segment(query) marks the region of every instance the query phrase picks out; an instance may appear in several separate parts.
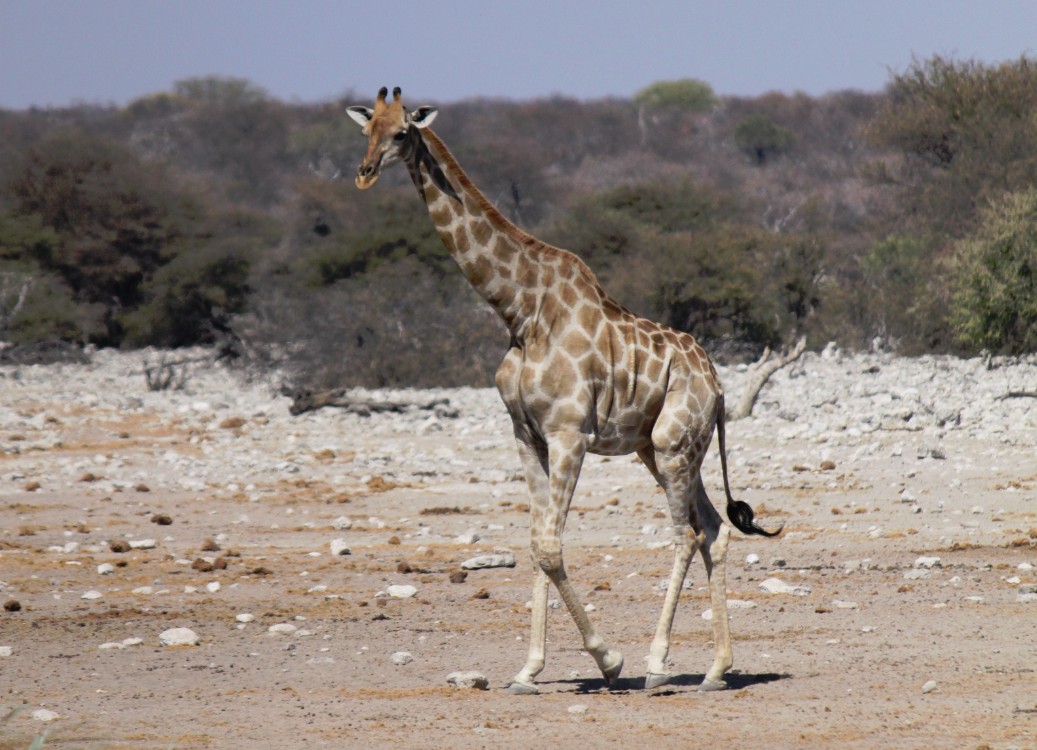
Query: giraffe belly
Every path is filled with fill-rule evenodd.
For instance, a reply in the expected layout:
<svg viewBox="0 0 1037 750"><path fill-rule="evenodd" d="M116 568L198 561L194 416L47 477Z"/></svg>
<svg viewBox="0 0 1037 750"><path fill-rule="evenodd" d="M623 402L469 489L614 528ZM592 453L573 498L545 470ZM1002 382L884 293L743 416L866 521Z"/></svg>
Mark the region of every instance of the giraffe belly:
<svg viewBox="0 0 1037 750"><path fill-rule="evenodd" d="M649 415L634 408L629 407L612 412L603 422L599 421L588 443L588 451L598 455L624 455L638 450L650 444L652 427L654 420Z"/></svg>

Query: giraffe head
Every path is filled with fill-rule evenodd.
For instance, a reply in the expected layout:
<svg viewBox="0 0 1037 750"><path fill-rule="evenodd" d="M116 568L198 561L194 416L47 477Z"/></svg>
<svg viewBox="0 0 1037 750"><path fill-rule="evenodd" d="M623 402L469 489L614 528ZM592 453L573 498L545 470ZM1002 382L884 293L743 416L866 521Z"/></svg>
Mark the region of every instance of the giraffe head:
<svg viewBox="0 0 1037 750"><path fill-rule="evenodd" d="M346 113L361 126L365 135L369 138L366 156L358 167L358 173L355 181L358 188L367 189L377 181L382 168L405 157L413 144L410 137L413 128L426 128L436 116L438 110L424 105L411 112L404 108L399 87L394 88L392 103L386 101L388 90L384 86L379 92L373 110L363 106L349 106Z"/></svg>

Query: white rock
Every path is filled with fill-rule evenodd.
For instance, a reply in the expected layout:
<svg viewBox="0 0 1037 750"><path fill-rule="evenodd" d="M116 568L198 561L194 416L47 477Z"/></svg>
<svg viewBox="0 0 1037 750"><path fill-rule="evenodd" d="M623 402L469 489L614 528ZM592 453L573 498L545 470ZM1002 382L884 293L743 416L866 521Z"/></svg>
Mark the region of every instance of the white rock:
<svg viewBox="0 0 1037 750"><path fill-rule="evenodd" d="M99 591L95 590L89 590L80 596L81 599L90 600L94 600L102 598L103 594Z"/></svg>
<svg viewBox="0 0 1037 750"><path fill-rule="evenodd" d="M106 562L98 565L97 568L97 573L100 575L109 575L115 572L115 565Z"/></svg>
<svg viewBox="0 0 1037 750"><path fill-rule="evenodd" d="M392 653L391 660L393 664L402 666L412 662L414 659L413 655L408 652L402 651Z"/></svg>
<svg viewBox="0 0 1037 750"><path fill-rule="evenodd" d="M331 554L335 556L344 555L351 555L351 550L350 548L344 539L340 538L331 540L330 545Z"/></svg>
<svg viewBox="0 0 1037 750"><path fill-rule="evenodd" d="M469 546L474 544L481 539L480 535L472 530L468 530L454 539L454 542L461 545Z"/></svg>
<svg viewBox="0 0 1037 750"><path fill-rule="evenodd" d="M268 629L268 633L275 635L292 635L297 631L297 627L295 625L288 623L278 623L280 624L271 625Z"/></svg>
<svg viewBox="0 0 1037 750"><path fill-rule="evenodd" d="M584 704L575 704L568 707L567 712L571 714L577 715L581 715L587 713L588 707Z"/></svg>
<svg viewBox="0 0 1037 750"><path fill-rule="evenodd" d="M929 680L922 686L922 690L923 694L928 694L936 691L938 687L936 682L933 680Z"/></svg>
<svg viewBox="0 0 1037 750"><path fill-rule="evenodd" d="M810 594L811 588L804 586L795 586L776 578L769 578L760 583L759 588L767 593L788 594L803 596Z"/></svg>
<svg viewBox="0 0 1037 750"><path fill-rule="evenodd" d="M516 563L515 556L509 552L500 554L482 555L474 557L462 562L461 567L469 570L487 568L510 567L515 567Z"/></svg>
<svg viewBox="0 0 1037 750"><path fill-rule="evenodd" d="M417 591L416 587L406 584L396 584L386 587L386 593L389 597L396 598L410 598L416 595Z"/></svg>
<svg viewBox="0 0 1037 750"><path fill-rule="evenodd" d="M917 568L905 572L903 578L907 580L918 580L928 578L931 576L930 570L923 568Z"/></svg>
<svg viewBox="0 0 1037 750"><path fill-rule="evenodd" d="M56 712L48 709L37 709L32 714L32 718L37 721L46 722L52 721L60 717Z"/></svg>
<svg viewBox="0 0 1037 750"><path fill-rule="evenodd" d="M914 562L914 568L926 568L941 567L941 558L933 556L919 556Z"/></svg>
<svg viewBox="0 0 1037 750"><path fill-rule="evenodd" d="M125 648L124 644L120 642L106 642L108 643L103 643L98 646L98 650L120 650Z"/></svg>
<svg viewBox="0 0 1037 750"><path fill-rule="evenodd" d="M729 599L727 602L728 609L749 609L754 608L757 606L756 602L747 600ZM701 616L703 620L711 621L713 616L712 608L709 608L703 611Z"/></svg>
<svg viewBox="0 0 1037 750"><path fill-rule="evenodd" d="M838 609L854 609L858 608L857 602L851 601L833 600L833 606Z"/></svg>
<svg viewBox="0 0 1037 750"><path fill-rule="evenodd" d="M478 672L472 671L451 672L447 677L447 683L458 688L486 690L489 686L489 682L486 676Z"/></svg>
<svg viewBox="0 0 1037 750"><path fill-rule="evenodd" d="M159 636L160 643L165 646L197 645L199 641L199 635L189 628L183 627L178 627L165 630Z"/></svg>
<svg viewBox="0 0 1037 750"><path fill-rule="evenodd" d="M130 540L128 543L131 549L153 549L158 545L154 539L142 539L140 540Z"/></svg>
<svg viewBox="0 0 1037 750"><path fill-rule="evenodd" d="M255 619L255 615L248 613L238 613L235 618L236 622L241 623L252 623Z"/></svg>
<svg viewBox="0 0 1037 750"><path fill-rule="evenodd" d="M135 637L124 639L120 644L125 647L130 647L142 644L144 639Z"/></svg>
<svg viewBox="0 0 1037 750"><path fill-rule="evenodd" d="M0 657L10 657L13 653L13 647L9 646L0 646Z"/></svg>
<svg viewBox="0 0 1037 750"><path fill-rule="evenodd" d="M352 526L352 521L348 518L344 516L340 516L330 523L333 529L340 530L349 530Z"/></svg>
<svg viewBox="0 0 1037 750"><path fill-rule="evenodd" d="M150 595L154 592L153 587L149 586L141 586L133 589L131 593L139 595Z"/></svg>
<svg viewBox="0 0 1037 750"><path fill-rule="evenodd" d="M1017 603L1032 603L1037 602L1037 592L1025 592L1017 594L1016 599Z"/></svg>
<svg viewBox="0 0 1037 750"><path fill-rule="evenodd" d="M760 558L758 554L754 553L750 553L750 554L746 556L745 564L750 566L758 564L760 562Z"/></svg>
<svg viewBox="0 0 1037 750"><path fill-rule="evenodd" d="M218 592L221 588L221 584L217 581L212 581L214 582L207 583L205 589L210 593L214 593Z"/></svg>

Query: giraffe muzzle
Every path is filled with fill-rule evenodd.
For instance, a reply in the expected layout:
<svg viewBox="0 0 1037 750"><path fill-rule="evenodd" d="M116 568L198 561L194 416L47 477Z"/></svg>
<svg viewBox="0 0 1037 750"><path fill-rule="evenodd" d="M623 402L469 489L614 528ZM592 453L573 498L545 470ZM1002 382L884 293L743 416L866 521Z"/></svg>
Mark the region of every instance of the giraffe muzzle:
<svg viewBox="0 0 1037 750"><path fill-rule="evenodd" d="M375 164L361 163L358 167L357 176L355 180L356 186L360 189L365 190L374 185L380 175L379 164Z"/></svg>

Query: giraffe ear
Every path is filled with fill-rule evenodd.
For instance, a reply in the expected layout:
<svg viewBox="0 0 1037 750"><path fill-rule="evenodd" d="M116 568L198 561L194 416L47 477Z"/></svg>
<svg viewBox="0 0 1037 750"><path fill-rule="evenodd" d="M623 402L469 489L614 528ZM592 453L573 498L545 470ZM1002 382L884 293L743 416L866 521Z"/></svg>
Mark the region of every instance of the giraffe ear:
<svg viewBox="0 0 1037 750"><path fill-rule="evenodd" d="M410 120L411 124L418 128L424 128L430 125L437 115L439 111L435 108L430 106L419 106L410 116Z"/></svg>
<svg viewBox="0 0 1037 750"><path fill-rule="evenodd" d="M351 106L346 109L346 114L364 128L371 120L373 116L373 111L367 107L361 106Z"/></svg>

